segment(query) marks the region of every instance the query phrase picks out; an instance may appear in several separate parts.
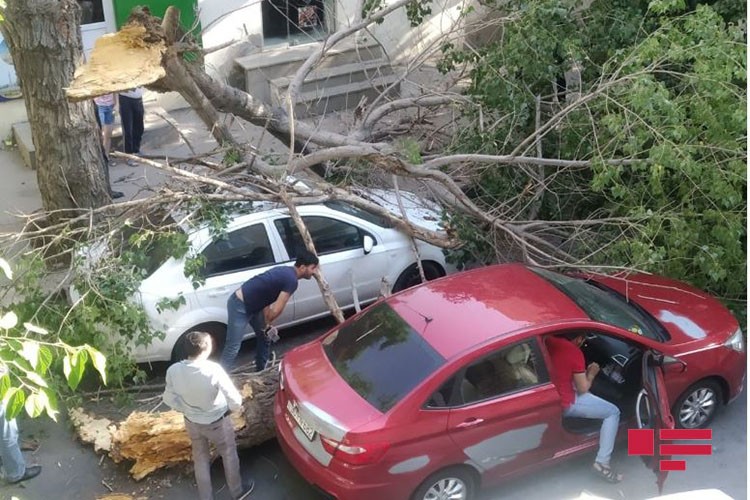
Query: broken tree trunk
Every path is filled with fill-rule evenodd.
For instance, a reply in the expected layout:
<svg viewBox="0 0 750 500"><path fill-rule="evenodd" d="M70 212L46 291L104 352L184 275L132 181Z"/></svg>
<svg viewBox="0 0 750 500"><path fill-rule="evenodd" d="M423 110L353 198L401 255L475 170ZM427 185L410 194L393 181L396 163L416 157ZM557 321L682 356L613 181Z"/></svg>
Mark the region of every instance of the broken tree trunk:
<svg viewBox="0 0 750 500"><path fill-rule="evenodd" d="M68 412L81 442L94 444L95 451L104 451L116 462L133 461L130 473L134 479L140 480L156 470L177 465L188 465L192 464L190 440L186 432L182 414L175 411L155 412L133 412L123 421L117 424L102 418L94 418L77 408ZM273 414L273 401L278 385L278 364L258 373L239 373L232 376L243 397L242 411L231 415L235 430L238 449L253 447L275 437ZM211 450L215 458L215 450Z"/></svg>

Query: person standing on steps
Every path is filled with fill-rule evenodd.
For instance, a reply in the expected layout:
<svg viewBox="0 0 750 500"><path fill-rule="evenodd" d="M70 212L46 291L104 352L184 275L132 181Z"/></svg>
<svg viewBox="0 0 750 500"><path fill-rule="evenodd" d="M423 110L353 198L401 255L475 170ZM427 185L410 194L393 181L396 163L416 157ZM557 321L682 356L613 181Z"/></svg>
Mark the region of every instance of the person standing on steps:
<svg viewBox="0 0 750 500"><path fill-rule="evenodd" d="M299 279L310 279L319 268L319 258L308 250L299 250L294 266L278 266L248 280L237 290L231 294L227 302L228 318L226 341L221 357L221 364L229 373L234 365L248 321L256 334L256 372L264 369L269 358L270 342L278 340L278 333L273 323L282 313L290 297L296 291Z"/></svg>
<svg viewBox="0 0 750 500"><path fill-rule="evenodd" d="M144 109L142 97L144 91L143 87L136 87L136 88L121 92L118 96L122 126L123 146L123 151L128 154L141 155L140 149L141 141L144 130ZM136 166L136 162L132 160L127 160L128 166Z"/></svg>
<svg viewBox="0 0 750 500"><path fill-rule="evenodd" d="M228 490L234 500L241 500L247 498L254 488L254 481L251 480L243 484L237 451L234 427L229 416L231 412L241 411L242 397L230 378L220 365L207 359L212 352L212 337L206 332L195 331L188 334L186 344L188 359L172 364L167 371L163 400L165 404L184 415L185 427L191 441L194 472L200 500L213 500L213 493L210 471L210 445L212 444L221 456Z"/></svg>

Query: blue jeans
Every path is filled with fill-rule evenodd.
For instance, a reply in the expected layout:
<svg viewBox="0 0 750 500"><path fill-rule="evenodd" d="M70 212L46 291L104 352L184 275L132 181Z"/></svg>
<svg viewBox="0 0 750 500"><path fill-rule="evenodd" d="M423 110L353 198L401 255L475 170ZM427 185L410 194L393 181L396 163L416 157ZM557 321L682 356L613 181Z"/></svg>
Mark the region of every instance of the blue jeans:
<svg viewBox="0 0 750 500"><path fill-rule="evenodd" d="M226 339L220 362L227 372L231 372L242 342L247 324L250 323L256 335L256 372L264 369L269 358L270 350L270 344L264 335L265 321L263 311L256 311L248 314L244 303L233 292L227 302L228 319Z"/></svg>
<svg viewBox="0 0 750 500"><path fill-rule="evenodd" d="M5 412L0 404L0 454L4 475L4 479L11 482L19 480L24 475L26 467L25 462L18 443L18 431L15 418L9 421L5 419Z"/></svg>
<svg viewBox="0 0 750 500"><path fill-rule="evenodd" d="M96 106L100 124L107 125L112 125L114 122L114 115L113 113L114 109L114 105L107 106L97 105Z"/></svg>
<svg viewBox="0 0 750 500"><path fill-rule="evenodd" d="M563 411L563 417L574 417L598 419L603 419L602 426L600 432L600 442L599 451L596 458L596 462L605 465L609 465L613 450L619 424L620 412L619 408L613 404L588 392L584 394L576 394L575 402L569 407Z"/></svg>

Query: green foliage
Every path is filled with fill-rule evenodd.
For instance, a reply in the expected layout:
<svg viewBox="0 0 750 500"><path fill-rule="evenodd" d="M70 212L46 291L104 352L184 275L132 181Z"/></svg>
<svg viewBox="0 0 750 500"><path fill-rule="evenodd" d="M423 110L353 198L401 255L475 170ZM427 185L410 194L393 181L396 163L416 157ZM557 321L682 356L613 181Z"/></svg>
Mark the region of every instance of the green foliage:
<svg viewBox="0 0 750 500"><path fill-rule="evenodd" d="M396 147L406 160L413 164L418 164L422 163L421 148L420 143L411 138L404 138L397 141Z"/></svg>
<svg viewBox="0 0 750 500"><path fill-rule="evenodd" d="M385 7L386 5L384 0L364 0L361 12L361 16L363 19L366 18L373 13ZM380 18L376 23L381 25L384 20L384 18Z"/></svg>
<svg viewBox="0 0 750 500"><path fill-rule="evenodd" d="M138 300L138 291L143 281L170 258L183 261L185 274L197 288L204 280L205 256L192 252L187 233L175 225L171 216L153 214L143 220L126 222L120 227L82 244L71 265L72 280L69 294L49 291L50 274L40 253L32 252L18 262L18 274L23 277L13 283L12 294L16 299L12 307L21 323L54 325L56 329L48 334L51 339L71 345L92 346L106 356L108 381L115 385L143 381L146 375L132 359L133 348L148 346L155 339L162 339L167 325L153 325ZM207 225L212 238L220 238L224 235L233 215L251 209L253 204L243 203L216 204L197 199L184 207L179 218L196 226ZM96 368L104 365L102 355L86 349L73 355L53 362L43 348L35 361L46 369L52 364L64 374L70 389L92 382L83 376L82 368L88 361ZM161 299L156 306L157 312L164 314L178 309L186 303L185 297L179 294ZM33 347L19 346L19 351L31 359ZM16 328L11 330L17 336L24 332Z"/></svg>
<svg viewBox="0 0 750 500"><path fill-rule="evenodd" d="M536 218L559 221L611 217L626 218L634 222L628 229L602 226L595 238L565 249L588 259L588 263L630 266L683 279L724 299L742 319L746 294L746 59L745 34L739 26L730 22L737 13L729 7L720 12L701 3L676 0L594 2L586 11L576 11L579 2L550 0L505 2L505 10L519 13L519 20L505 26L500 39L472 52L446 44L440 67L444 72L469 62L471 82L468 92L480 106L466 109L466 118L477 126L464 128L455 139L454 151L509 155L525 138L534 136L537 95L543 97L542 124L558 112L564 117L546 132L541 148L544 157L592 161L592 168L580 169L499 167L486 169L468 192L480 208L521 207L514 217L524 219L536 199L534 176L545 178L546 188ZM452 225L471 250L455 257L492 261L494 249L482 231L468 231L469 221L455 220ZM580 65L584 102L565 111L564 75L575 64ZM604 160L622 158L636 160L628 165L608 166ZM530 143L520 154L534 154L534 143ZM477 117L481 108L482 126Z"/></svg>
<svg viewBox="0 0 750 500"><path fill-rule="evenodd" d="M236 164L240 162L242 158L242 152L235 148L230 148L226 152L222 161L223 164L228 167Z"/></svg>
<svg viewBox="0 0 750 500"><path fill-rule="evenodd" d="M102 353L88 345L72 346L56 338L45 329L28 322L22 322L16 313L12 311L4 314L0 321L0 398L5 409L6 418L14 418L24 410L30 417L35 418L45 413L51 418L56 420L58 409L57 394L60 389L58 379L59 375L53 372L52 368L58 360L63 363L62 375L71 389L77 388L85 373L87 364L91 364L106 385L107 381L107 359ZM12 278L10 268L4 260L0 259L0 266L8 278Z"/></svg>
<svg viewBox="0 0 750 500"><path fill-rule="evenodd" d="M406 14L411 26L415 27L422 23L425 17L431 14L431 1L415 0L406 5Z"/></svg>

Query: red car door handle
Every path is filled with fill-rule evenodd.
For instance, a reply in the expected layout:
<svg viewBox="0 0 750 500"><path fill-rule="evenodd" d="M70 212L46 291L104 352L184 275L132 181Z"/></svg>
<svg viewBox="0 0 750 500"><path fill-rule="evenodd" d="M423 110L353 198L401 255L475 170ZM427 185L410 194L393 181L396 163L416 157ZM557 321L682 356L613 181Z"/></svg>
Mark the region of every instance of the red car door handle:
<svg viewBox="0 0 750 500"><path fill-rule="evenodd" d="M456 427L460 428L464 428L473 426L481 423L485 420L481 418L470 418L461 423L459 423Z"/></svg>

